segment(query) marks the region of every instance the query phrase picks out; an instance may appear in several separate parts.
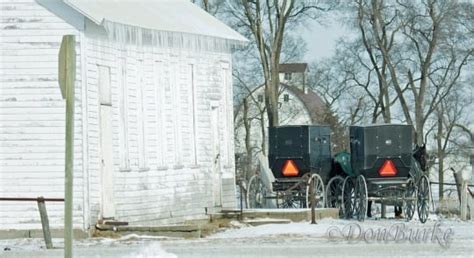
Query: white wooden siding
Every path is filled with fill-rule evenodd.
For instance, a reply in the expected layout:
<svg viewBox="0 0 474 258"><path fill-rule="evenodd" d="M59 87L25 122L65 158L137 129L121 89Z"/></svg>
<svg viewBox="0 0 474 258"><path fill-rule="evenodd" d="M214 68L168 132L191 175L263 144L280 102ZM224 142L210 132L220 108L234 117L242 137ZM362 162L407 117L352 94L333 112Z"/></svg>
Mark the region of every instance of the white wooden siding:
<svg viewBox="0 0 474 258"><path fill-rule="evenodd" d="M76 50L77 54L77 67L75 121L74 202L74 226L84 228L83 215L84 206L83 195L82 155L83 151L81 86L81 52L79 32L32 0L4 1L0 1L0 154L0 197L36 197L40 196L62 198L64 194L64 170L65 106L57 82L57 60L62 34L74 34L78 43ZM36 202L0 202L0 229L32 229L42 227ZM56 203L46 202L51 228L63 227L64 208L63 203Z"/></svg>
<svg viewBox="0 0 474 258"><path fill-rule="evenodd" d="M27 197L64 197L64 104L57 83L57 57L62 34L75 34L78 42L76 101L74 185L74 226L86 229L97 221L100 210L100 162L98 66L110 67L113 143L115 208L117 219L137 223L152 223L181 222L187 219L202 217L212 198L211 175L214 159L211 148L210 101L216 101L231 104L231 85L223 79L223 72L230 79L230 69L224 72L221 68L221 62L231 63L230 53L189 52L184 50L151 48L133 45L123 50L119 45L97 39L95 34L86 31L85 36L32 0L1 0L0 5L0 43L0 196ZM0 229L41 228L36 203L3 203L0 207ZM222 173L231 176L223 182L223 207L235 207L235 183L233 179L233 165L225 167ZM219 132L223 141L232 141L231 106L222 109ZM56 229L63 226L63 203L47 203L51 226ZM227 148L230 165L233 154L232 148Z"/></svg>
<svg viewBox="0 0 474 258"><path fill-rule="evenodd" d="M210 113L209 104L212 99L221 99L224 91L220 65L222 60L230 62L230 54L196 53L181 51L178 55L169 50L144 48L144 64L142 77L145 82L142 101L144 114L138 114L140 94L136 87L138 79L129 75L127 82L128 113L130 140L129 154L130 172L120 172L120 158L116 158L115 186L116 208L117 219L135 223L151 223L178 222L205 215L205 208L209 206L209 201L212 197L210 177L213 161L209 144L211 137L209 130L210 126ZM111 65L112 77L112 96L119 95L123 90L117 75L114 71L119 69L120 62L114 60L120 51L99 40L91 40L88 49L89 63L88 67L94 67L98 64ZM148 171L140 170L138 145L140 129L136 124L140 120L139 116L146 117L144 136L147 140ZM140 53L136 51L135 46L128 46L127 51L127 74L136 74L137 65L142 57ZM235 207L235 186L232 179L225 188L228 192L223 195L226 202L225 207ZM116 146L114 155L120 156L119 130L114 137ZM119 122L122 107L114 105L114 121ZM223 123L220 129L227 139L233 137L223 129L233 127ZM92 145L95 141L94 129L90 128L89 141ZM91 199L91 207L98 207L98 200ZM233 174L233 167L227 167L227 174ZM89 76L89 80L93 81L94 71ZM193 102L193 86L194 81L195 102ZM89 117L92 122L95 117Z"/></svg>

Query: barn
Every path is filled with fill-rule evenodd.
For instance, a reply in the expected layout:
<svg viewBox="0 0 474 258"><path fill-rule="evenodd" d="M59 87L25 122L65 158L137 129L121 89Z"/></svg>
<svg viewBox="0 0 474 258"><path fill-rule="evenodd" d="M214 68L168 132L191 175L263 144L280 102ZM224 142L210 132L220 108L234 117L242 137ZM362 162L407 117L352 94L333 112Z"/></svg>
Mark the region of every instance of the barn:
<svg viewBox="0 0 474 258"><path fill-rule="evenodd" d="M185 0L125 1L101 0L5 0L0 3L1 16L0 27L0 197L33 197L64 198L65 105L58 84L58 53L62 36L67 34L75 35L76 43L75 117L74 154L74 193L73 222L75 230L87 231L99 222L111 220L128 222L132 225L150 225L183 222L187 220L205 218L207 213L235 205L235 189L231 61L231 51L237 45L245 43L246 39L190 2ZM0 230L40 229L41 225L36 203L22 202L0 202ZM51 227L59 229L65 224L63 203L46 203Z"/></svg>
<svg viewBox="0 0 474 258"><path fill-rule="evenodd" d="M280 65L279 69L280 81L279 104L279 113L280 125L302 125L327 124L328 109L324 101L312 90L307 85L307 79L308 65L305 63L286 63ZM235 148L238 156L246 155L247 147L252 150L253 155L260 153L266 154L268 149L267 136L268 119L265 109L265 85L260 85L245 97L247 103L247 110L242 103L235 110ZM249 140L247 144L246 140L247 133ZM245 125L247 121L247 130Z"/></svg>

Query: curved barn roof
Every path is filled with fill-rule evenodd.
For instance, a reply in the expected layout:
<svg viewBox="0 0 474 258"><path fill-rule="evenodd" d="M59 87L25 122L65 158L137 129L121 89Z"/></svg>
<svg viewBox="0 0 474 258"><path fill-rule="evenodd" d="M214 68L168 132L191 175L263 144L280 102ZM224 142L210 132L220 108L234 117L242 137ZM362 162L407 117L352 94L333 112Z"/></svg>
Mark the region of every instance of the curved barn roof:
<svg viewBox="0 0 474 258"><path fill-rule="evenodd" d="M307 90L307 93L305 93L301 90L297 88L282 83L280 84L290 91L302 101L306 108L313 124L317 124L321 123L327 108L324 102L318 94L311 90Z"/></svg>
<svg viewBox="0 0 474 258"><path fill-rule="evenodd" d="M285 84L280 82L281 87L283 87L292 93L302 102L309 114L312 124L320 124L324 122L322 119L324 118L327 111L328 111L326 103L322 99L318 94L311 90L308 90L306 94L301 90L296 87ZM261 85L251 91L246 97L253 93L265 85ZM235 115L237 115L242 105L240 103L238 107L235 111Z"/></svg>

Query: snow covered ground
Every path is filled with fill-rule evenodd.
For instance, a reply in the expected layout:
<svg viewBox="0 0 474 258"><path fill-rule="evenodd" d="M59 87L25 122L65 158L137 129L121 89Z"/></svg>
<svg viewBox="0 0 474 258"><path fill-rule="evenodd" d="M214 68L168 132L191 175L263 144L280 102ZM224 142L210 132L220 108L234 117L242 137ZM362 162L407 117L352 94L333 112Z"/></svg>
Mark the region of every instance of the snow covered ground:
<svg viewBox="0 0 474 258"><path fill-rule="evenodd" d="M75 242L74 252L76 257L229 257L304 257L327 256L354 256L431 257L435 256L452 257L474 257L474 221L464 222L457 219L441 219L433 215L426 224L422 224L415 220L408 222L393 219L377 220L367 220L362 223L351 221L332 219L319 220L317 225L312 225L307 222L284 224L270 224L252 227L238 222L233 223L234 228L221 231L206 238L191 240L145 236L130 235L117 239L94 238ZM12 240L0 240L0 249L9 248L9 251L0 251L0 257L63 257L62 249L45 250L42 239L14 239ZM59 247L63 246L62 239L54 239L55 246ZM347 236L352 232L352 237Z"/></svg>

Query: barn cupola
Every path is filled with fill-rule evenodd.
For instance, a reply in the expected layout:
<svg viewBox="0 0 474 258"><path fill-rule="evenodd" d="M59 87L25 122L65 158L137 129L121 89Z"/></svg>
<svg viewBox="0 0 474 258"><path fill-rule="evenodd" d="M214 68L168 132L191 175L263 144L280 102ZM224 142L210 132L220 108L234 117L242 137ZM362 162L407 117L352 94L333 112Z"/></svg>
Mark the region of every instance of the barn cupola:
<svg viewBox="0 0 474 258"><path fill-rule="evenodd" d="M280 82L287 85L297 88L301 90L306 94L307 92L307 77L308 67L307 63L283 63L279 65L279 74Z"/></svg>

